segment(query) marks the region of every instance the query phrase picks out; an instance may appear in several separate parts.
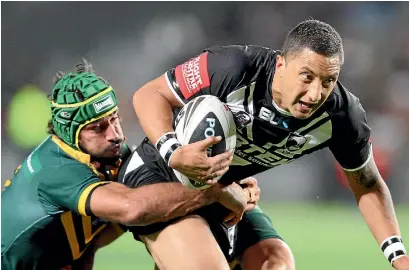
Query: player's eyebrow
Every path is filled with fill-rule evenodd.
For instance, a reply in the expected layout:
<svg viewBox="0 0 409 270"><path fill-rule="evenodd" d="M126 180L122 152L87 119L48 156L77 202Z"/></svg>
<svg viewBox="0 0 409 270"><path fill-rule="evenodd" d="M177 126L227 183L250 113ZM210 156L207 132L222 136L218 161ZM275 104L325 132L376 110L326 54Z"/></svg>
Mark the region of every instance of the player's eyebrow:
<svg viewBox="0 0 409 270"><path fill-rule="evenodd" d="M334 78L338 77L339 73L340 72L336 72L331 74L327 76L325 77L327 78Z"/></svg>
<svg viewBox="0 0 409 270"><path fill-rule="evenodd" d="M302 67L301 70L310 72L312 75L316 76L316 75L310 68L306 67Z"/></svg>
<svg viewBox="0 0 409 270"><path fill-rule="evenodd" d="M89 124L84 127L84 130L87 130L92 129L96 127L100 124L98 120L97 122L94 122Z"/></svg>
<svg viewBox="0 0 409 270"><path fill-rule="evenodd" d="M310 68L306 67L302 67L301 70L305 71L305 70L311 73L312 75L317 76ZM328 78L336 78L339 74L339 72L336 72L327 76L325 77Z"/></svg>

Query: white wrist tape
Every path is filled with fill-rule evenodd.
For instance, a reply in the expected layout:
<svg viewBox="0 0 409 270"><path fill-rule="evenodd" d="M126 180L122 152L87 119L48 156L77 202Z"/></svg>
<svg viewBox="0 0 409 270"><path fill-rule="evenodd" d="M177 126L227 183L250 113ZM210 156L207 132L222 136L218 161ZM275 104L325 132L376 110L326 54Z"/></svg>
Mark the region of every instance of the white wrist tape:
<svg viewBox="0 0 409 270"><path fill-rule="evenodd" d="M177 149L182 146L180 142L177 140L175 132L168 132L161 136L158 140L155 145L156 148L159 152L162 158L164 159L168 166L169 166L170 161L172 156L176 149Z"/></svg>
<svg viewBox="0 0 409 270"><path fill-rule="evenodd" d="M406 255L407 253L401 237L396 235L387 238L381 243L380 247L383 252L385 257L387 258L390 263L392 263L399 258Z"/></svg>

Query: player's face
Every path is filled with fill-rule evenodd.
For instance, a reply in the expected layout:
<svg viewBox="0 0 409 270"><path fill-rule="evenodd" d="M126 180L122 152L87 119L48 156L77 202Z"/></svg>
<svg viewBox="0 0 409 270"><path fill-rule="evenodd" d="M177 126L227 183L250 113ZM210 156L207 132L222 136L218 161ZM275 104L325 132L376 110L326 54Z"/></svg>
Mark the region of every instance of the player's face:
<svg viewBox="0 0 409 270"><path fill-rule="evenodd" d="M86 152L92 156L96 157L107 158L116 158L120 156L120 150L124 140L124 135L120 123L118 112L114 112L114 113L99 120L88 124L81 130L80 135L79 141L81 146Z"/></svg>
<svg viewBox="0 0 409 270"><path fill-rule="evenodd" d="M276 71L280 77L278 85L280 96L280 102L279 106L289 111L295 117L301 119L305 119L309 117L323 104L335 87L339 74L341 68L339 56L327 57L316 53L309 49L305 49L292 57L288 57L287 61L281 55L277 59Z"/></svg>

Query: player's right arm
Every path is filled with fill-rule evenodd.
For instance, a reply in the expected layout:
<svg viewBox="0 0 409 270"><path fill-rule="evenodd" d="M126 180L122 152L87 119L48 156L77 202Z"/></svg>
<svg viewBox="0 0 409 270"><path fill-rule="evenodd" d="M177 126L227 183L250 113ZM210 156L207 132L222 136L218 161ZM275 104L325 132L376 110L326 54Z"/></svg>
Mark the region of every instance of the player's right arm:
<svg viewBox="0 0 409 270"><path fill-rule="evenodd" d="M178 107L183 107L184 104L172 93L166 81L165 74L144 85L134 93L133 100L133 107L141 125L146 135L154 145L162 135L168 132L174 131L172 126L173 122L173 114L172 109Z"/></svg>
<svg viewBox="0 0 409 270"><path fill-rule="evenodd" d="M88 215L92 214L101 218L127 225L139 226L143 226L159 222L164 222L180 216L183 216L199 208L213 203L219 201L234 213L237 221L239 221L247 205L248 197L241 187L235 183L226 187L222 187L218 184L204 190L195 190L189 189L178 183L161 183L143 186L133 189L129 188L122 184L113 182L106 185L100 186L94 190L90 196L89 203L86 207Z"/></svg>
<svg viewBox="0 0 409 270"><path fill-rule="evenodd" d="M244 77L246 65L245 58L239 49L207 51L170 70L163 75L149 82L136 91L133 97L133 104L136 114L145 133L154 145L165 133L173 131L172 123L173 117L172 108L181 107L193 98L204 94L217 96L223 101L227 93L236 87ZM188 174L190 178L200 181L212 179L225 173L232 159L232 152L227 152L214 157L208 158L206 154L206 148L211 145L217 143L220 139L209 136L206 140L178 148L173 154L169 162L169 166L183 173Z"/></svg>
<svg viewBox="0 0 409 270"><path fill-rule="evenodd" d="M215 202L219 202L232 211L236 217L241 217L246 208L249 197L247 192L237 184L224 187L218 184L204 190L195 190L184 187L181 183L159 183L131 189L117 182L101 181L93 171L83 164L79 164L60 166L57 170L44 170L37 177L43 178L38 187L39 196L50 213L55 213L61 211L70 211L86 216L96 216L111 221L123 224L140 226L167 221L176 217L183 216L192 211Z"/></svg>
<svg viewBox="0 0 409 270"><path fill-rule="evenodd" d="M172 126L173 120L173 114L172 109L176 107L182 107L183 105L171 91L166 81L165 75L163 75L141 87L134 95L133 100L133 105L141 126L149 140L155 145L159 138L166 133L174 131ZM195 180L209 180L215 177L223 175L227 171L232 159L232 152L229 151L211 158L207 158L206 150L208 147L219 142L222 138L210 136L204 140L187 146L181 147L175 151L168 165Z"/></svg>

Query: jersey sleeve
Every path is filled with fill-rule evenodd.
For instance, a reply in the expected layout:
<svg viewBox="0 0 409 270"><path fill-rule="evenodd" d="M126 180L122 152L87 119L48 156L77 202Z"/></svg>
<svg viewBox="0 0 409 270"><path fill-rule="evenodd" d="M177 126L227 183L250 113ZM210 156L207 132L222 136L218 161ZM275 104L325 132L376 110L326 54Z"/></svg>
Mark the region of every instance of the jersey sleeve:
<svg viewBox="0 0 409 270"><path fill-rule="evenodd" d="M371 157L372 153L370 138L371 131L367 123L366 113L359 100L359 99L349 94L348 100L345 105L345 109L336 115L333 120L333 137L331 141L330 147L329 147L336 159L345 170L350 171L355 171L365 166Z"/></svg>
<svg viewBox="0 0 409 270"><path fill-rule="evenodd" d="M38 188L40 197L50 203L57 207L57 209L66 210L70 210L76 213L88 216L92 215L92 212L90 208L90 200L92 192L99 186L106 184L110 182L100 180L96 174L94 174L92 170L86 166L81 164L74 164L57 168L52 172L47 170L37 177L42 177Z"/></svg>
<svg viewBox="0 0 409 270"><path fill-rule="evenodd" d="M248 57L245 52L237 47L217 47L217 48L205 50L204 52L166 72L165 76L169 87L179 101L184 104L198 96L203 95L210 95L217 96L220 100L224 101L228 94L236 88L244 80L249 62Z"/></svg>

